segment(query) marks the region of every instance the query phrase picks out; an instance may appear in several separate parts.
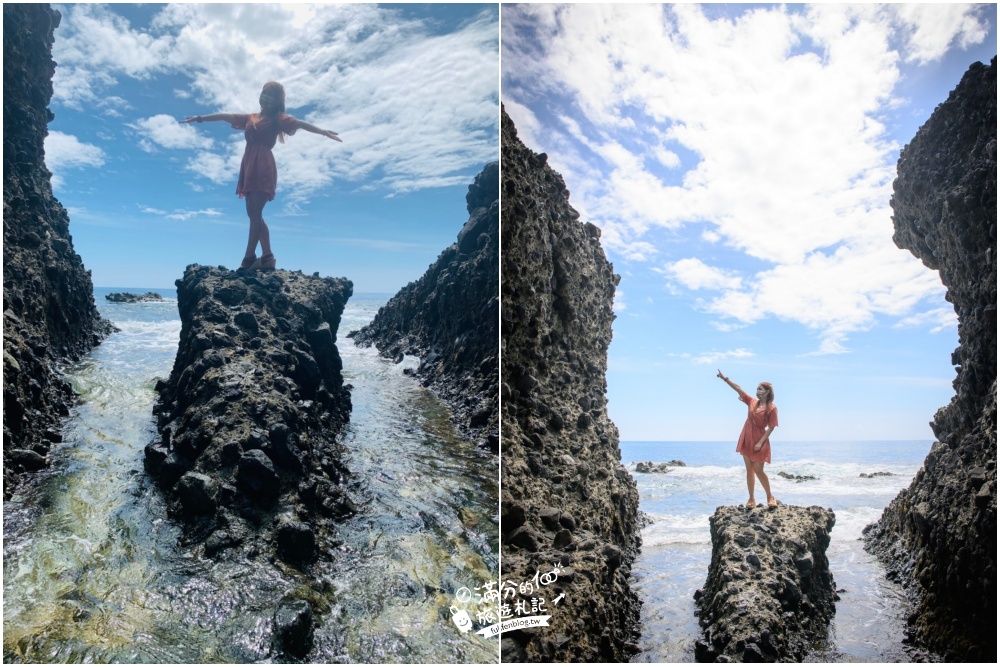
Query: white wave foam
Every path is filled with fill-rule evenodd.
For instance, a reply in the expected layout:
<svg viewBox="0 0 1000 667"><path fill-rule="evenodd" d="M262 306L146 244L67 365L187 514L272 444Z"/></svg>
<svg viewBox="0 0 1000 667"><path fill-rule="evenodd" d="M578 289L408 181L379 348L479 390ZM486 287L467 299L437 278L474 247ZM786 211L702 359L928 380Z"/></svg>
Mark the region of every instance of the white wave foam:
<svg viewBox="0 0 1000 667"><path fill-rule="evenodd" d="M703 514L682 515L672 514L647 514L652 522L641 531L642 547L652 547L666 545L678 545L683 544L702 545L712 543L709 528L709 515Z"/></svg>

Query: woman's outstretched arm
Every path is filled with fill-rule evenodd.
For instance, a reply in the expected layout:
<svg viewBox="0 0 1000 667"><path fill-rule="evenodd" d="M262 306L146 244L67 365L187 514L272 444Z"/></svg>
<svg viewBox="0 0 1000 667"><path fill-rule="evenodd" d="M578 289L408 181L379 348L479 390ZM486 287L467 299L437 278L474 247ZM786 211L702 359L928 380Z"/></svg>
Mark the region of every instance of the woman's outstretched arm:
<svg viewBox="0 0 1000 667"><path fill-rule="evenodd" d="M189 117L179 122L182 123L197 123L219 121L227 122L231 124L235 122L237 115L228 113L217 113L201 116Z"/></svg>
<svg viewBox="0 0 1000 667"><path fill-rule="evenodd" d="M724 376L720 369L716 375L721 379L734 390L741 395L744 393L740 386L732 382L728 377Z"/></svg>
<svg viewBox="0 0 1000 667"><path fill-rule="evenodd" d="M339 142L344 141L339 137L338 133L328 130L324 130L305 121L296 119L296 124L297 128L313 133L328 137Z"/></svg>

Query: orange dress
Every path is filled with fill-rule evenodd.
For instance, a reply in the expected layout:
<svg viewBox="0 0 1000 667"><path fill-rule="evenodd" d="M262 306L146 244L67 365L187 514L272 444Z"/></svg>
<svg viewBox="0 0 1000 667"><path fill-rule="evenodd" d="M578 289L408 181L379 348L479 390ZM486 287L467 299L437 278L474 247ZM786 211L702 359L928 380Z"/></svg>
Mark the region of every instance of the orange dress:
<svg viewBox="0 0 1000 667"><path fill-rule="evenodd" d="M238 114L232 124L234 129L245 130L246 147L242 160L236 193L242 198L251 192L257 191L266 193L270 201L274 199L276 191L277 175L276 165L272 150L277 141L279 131L287 135L293 135L297 128L297 119L286 114L280 114L276 120L259 114Z"/></svg>
<svg viewBox="0 0 1000 667"><path fill-rule="evenodd" d="M765 415L763 409L758 410L759 400L741 391L738 399L748 405L748 415L739 439L736 451L748 457L750 461L771 463L771 453L769 439L765 441L760 450L755 452L754 447L763 435L768 426L774 427L778 426L778 413L776 405L772 404Z"/></svg>

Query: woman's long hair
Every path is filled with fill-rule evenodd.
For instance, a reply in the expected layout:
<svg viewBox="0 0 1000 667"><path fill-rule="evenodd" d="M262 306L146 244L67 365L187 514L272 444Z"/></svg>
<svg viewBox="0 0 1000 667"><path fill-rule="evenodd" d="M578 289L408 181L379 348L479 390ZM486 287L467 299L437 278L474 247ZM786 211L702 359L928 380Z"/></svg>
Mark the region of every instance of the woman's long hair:
<svg viewBox="0 0 1000 667"><path fill-rule="evenodd" d="M761 382L759 385L766 389L766 394L764 400L764 413L766 414L769 412L774 400L774 391L771 383L767 382Z"/></svg>
<svg viewBox="0 0 1000 667"><path fill-rule="evenodd" d="M265 83L262 90L262 94L268 94L276 100L276 110L267 116L278 127L278 122L285 113L285 91L281 83L270 81ZM278 135L278 140L284 144L285 133L279 130Z"/></svg>

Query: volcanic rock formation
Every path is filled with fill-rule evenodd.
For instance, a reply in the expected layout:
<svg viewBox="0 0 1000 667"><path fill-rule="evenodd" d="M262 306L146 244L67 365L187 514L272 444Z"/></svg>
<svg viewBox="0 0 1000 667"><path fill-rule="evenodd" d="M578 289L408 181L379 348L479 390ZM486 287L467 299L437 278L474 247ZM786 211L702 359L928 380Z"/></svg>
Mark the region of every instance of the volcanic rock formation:
<svg viewBox="0 0 1000 667"><path fill-rule="evenodd" d="M720 507L710 519L712 557L705 587L694 594L705 637L696 643L696 657L701 663L719 660L749 662L801 661L808 653L815 639L824 637L835 611L836 590L826 555L835 518L832 511L816 507L806 508L782 505L773 509L761 508L750 510L740 507Z"/></svg>
<svg viewBox="0 0 1000 667"><path fill-rule="evenodd" d="M625 661L635 652L640 601L627 582L638 549L638 495L633 479L621 464L617 430L606 414L607 351L611 340L614 290L619 281L599 244L600 230L592 224L580 222L561 176L546 165L547 155L534 153L520 142L511 119L502 111L502 343L501 394L503 402L501 531L503 582L512 582L520 597L503 599L513 610L547 606L539 614L551 615L550 626L504 632L502 643L503 661ZM557 569L557 580L542 588L520 585Z"/></svg>
<svg viewBox="0 0 1000 667"><path fill-rule="evenodd" d="M499 266L499 163L490 163L470 185L466 198L469 217L454 244L445 249L422 277L406 286L385 305L369 325L348 335L362 348L374 344L383 356L401 361L404 354L420 357L421 363L415 374L451 406L458 429L471 439L481 438L483 448L497 452L499 437L498 364Z"/></svg>
<svg viewBox="0 0 1000 667"><path fill-rule="evenodd" d="M866 546L886 563L888 576L905 584L913 598L912 637L917 643L942 653L949 660L996 661L996 515L997 487L996 256L997 170L996 58L988 66L976 62L901 153L892 201L896 244L920 258L926 266L938 271L959 319L959 346L951 357L958 374L953 384L957 393L949 405L939 410L930 424L937 439L912 484L889 505L879 522L866 529Z"/></svg>
<svg viewBox="0 0 1000 667"><path fill-rule="evenodd" d="M43 468L52 443L60 441L58 418L67 415L74 396L70 387L58 374L57 365L81 357L114 329L111 324L101 319L94 303L92 282L72 244L67 213L52 194L51 175L44 163L44 144L48 123L54 116L47 108L52 95L52 78L55 68L50 49L61 16L46 5L4 4L4 80L3 303L4 358L3 439L4 498L8 500L18 483L18 473Z"/></svg>
<svg viewBox="0 0 1000 667"><path fill-rule="evenodd" d="M249 273L192 265L176 283L182 327L177 356L169 380L157 382L158 400L154 407L161 439L146 446L145 467L172 499L172 512L185 524L188 543L203 543L206 556L233 548L250 557L273 555L301 568L334 543L334 521L355 512L347 493L339 437L351 411L349 390L343 383L336 334L343 309L353 290L350 280L313 277L285 271Z"/></svg>

